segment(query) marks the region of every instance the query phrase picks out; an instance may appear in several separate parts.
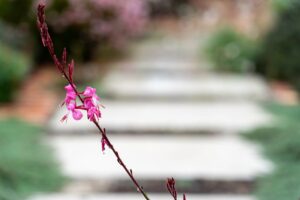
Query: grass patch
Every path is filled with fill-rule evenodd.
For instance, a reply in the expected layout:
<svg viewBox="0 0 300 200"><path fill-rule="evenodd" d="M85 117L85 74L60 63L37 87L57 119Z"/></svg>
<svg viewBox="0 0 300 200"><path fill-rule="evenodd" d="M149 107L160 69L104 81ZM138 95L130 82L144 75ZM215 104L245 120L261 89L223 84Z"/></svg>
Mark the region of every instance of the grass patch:
<svg viewBox="0 0 300 200"><path fill-rule="evenodd" d="M46 192L54 191L60 187L63 183L63 179L53 158L48 148L41 142L41 129L18 120L11 119L9 120L0 121L0 200L20 200L36 192Z"/></svg>
<svg viewBox="0 0 300 200"><path fill-rule="evenodd" d="M259 200L299 200L300 196L300 122L299 124L300 116L300 106L284 106L272 104L267 106L267 109L277 117L276 122L274 125L266 127L262 127L244 135L249 139L258 142L264 147L265 155L276 164L276 168L273 173L260 178L257 185L256 194Z"/></svg>

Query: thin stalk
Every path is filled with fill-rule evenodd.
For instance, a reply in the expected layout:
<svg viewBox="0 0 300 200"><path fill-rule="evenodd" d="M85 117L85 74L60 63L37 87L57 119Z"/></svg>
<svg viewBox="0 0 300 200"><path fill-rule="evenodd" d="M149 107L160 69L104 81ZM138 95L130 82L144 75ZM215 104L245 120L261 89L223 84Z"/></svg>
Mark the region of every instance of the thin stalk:
<svg viewBox="0 0 300 200"><path fill-rule="evenodd" d="M93 120L93 122L97 128L98 128L99 132L106 141L108 146L112 151L116 157L118 162L122 167L130 178L134 184L138 189L138 193L139 192L143 195L146 200L150 200L143 188L138 182L133 175L131 170L128 169L128 168L120 156L118 152L113 145L108 137L107 137L105 129L102 128L98 122L99 121ZM84 102L82 98L72 82L65 72L66 71L63 71L63 75L65 78L69 83L71 85L77 96L80 100L83 104Z"/></svg>

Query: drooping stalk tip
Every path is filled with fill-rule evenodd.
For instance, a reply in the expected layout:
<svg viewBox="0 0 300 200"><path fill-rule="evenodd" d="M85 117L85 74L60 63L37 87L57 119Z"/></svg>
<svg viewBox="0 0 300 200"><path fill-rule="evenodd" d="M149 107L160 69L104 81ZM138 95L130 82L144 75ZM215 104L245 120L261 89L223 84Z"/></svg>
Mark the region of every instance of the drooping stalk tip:
<svg viewBox="0 0 300 200"><path fill-rule="evenodd" d="M168 178L166 182L166 186L169 192L173 198L175 200L177 200L177 191L175 187L176 182L174 178L172 177L173 178ZM183 200L186 200L186 196L187 195L183 194Z"/></svg>

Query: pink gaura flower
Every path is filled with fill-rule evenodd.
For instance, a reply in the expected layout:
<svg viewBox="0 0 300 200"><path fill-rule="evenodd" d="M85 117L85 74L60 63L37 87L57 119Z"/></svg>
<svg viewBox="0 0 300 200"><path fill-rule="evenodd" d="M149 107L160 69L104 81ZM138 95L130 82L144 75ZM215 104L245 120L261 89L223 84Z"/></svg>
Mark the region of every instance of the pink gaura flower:
<svg viewBox="0 0 300 200"><path fill-rule="evenodd" d="M71 111L75 109L76 108L76 104L75 101L70 101L72 102L66 103L66 105L68 110Z"/></svg>
<svg viewBox="0 0 300 200"><path fill-rule="evenodd" d="M65 85L66 95L64 102L64 104L65 102L67 106L72 102L76 100L76 94L72 86L70 84L66 86Z"/></svg>
<svg viewBox="0 0 300 200"><path fill-rule="evenodd" d="M85 110L87 113L87 117L90 121L94 121L99 120L100 116L101 118L101 113L99 107L99 102L100 98L98 97L96 93L96 89L89 86L81 93L78 94L83 96L83 105L77 106L76 101L77 95L73 88L74 87L76 87L73 83L73 86L70 84L66 86L65 85L66 95L65 99L63 103L64 104L65 104L68 111L68 113L63 117L61 121L65 121L67 118L69 113L71 112L72 114L73 119L77 120L81 119L83 115L81 111L79 110Z"/></svg>
<svg viewBox="0 0 300 200"><path fill-rule="evenodd" d="M62 122L66 120L67 120L69 114L71 111L73 119L78 120L80 120L82 118L82 114L80 110L78 110L78 108L76 104L76 93L71 85L70 84L66 86L65 85L66 95L65 99L63 103L64 104L66 104L66 109L67 107L68 112L61 120ZM74 87L76 86L74 85L73 85Z"/></svg>
<svg viewBox="0 0 300 200"><path fill-rule="evenodd" d="M89 108L87 112L88 118L90 121L98 120L101 116L101 113L98 107L92 107L90 108Z"/></svg>
<svg viewBox="0 0 300 200"><path fill-rule="evenodd" d="M99 104L99 102L100 98L98 97L96 93L96 89L89 86L88 86L83 93L84 98L85 97L84 99L87 104L88 107L92 105L90 104L93 104L95 106Z"/></svg>
<svg viewBox="0 0 300 200"><path fill-rule="evenodd" d="M98 120L101 116L101 113L99 107L99 102L100 98L98 97L96 93L96 89L89 86L87 86L83 93L84 99L83 98L84 103L84 107L87 111L87 115L89 120L92 121Z"/></svg>
<svg viewBox="0 0 300 200"><path fill-rule="evenodd" d="M96 89L89 86L87 87L86 87L85 91L83 93L84 96L87 97L93 97L94 96L99 98L96 94Z"/></svg>

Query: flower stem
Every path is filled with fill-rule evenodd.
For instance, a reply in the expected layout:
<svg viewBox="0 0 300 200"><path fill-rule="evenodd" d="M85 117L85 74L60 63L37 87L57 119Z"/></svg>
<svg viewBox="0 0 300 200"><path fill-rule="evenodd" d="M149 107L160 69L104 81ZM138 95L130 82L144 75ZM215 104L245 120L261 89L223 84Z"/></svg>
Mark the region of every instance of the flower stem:
<svg viewBox="0 0 300 200"><path fill-rule="evenodd" d="M82 98L74 85L72 76L73 72L74 64L73 59L70 65L69 63L69 75L66 73L65 68L67 64L66 63L67 57L66 59L67 53L65 49L64 48L62 60L60 62L55 53L54 46L53 42L49 33L47 24L45 20L45 5L41 4L38 5L37 22L40 31L42 42L44 47L48 47L47 48L53 60L55 65L59 71L60 71L63 76L69 83L82 103L83 104L84 102ZM112 151L116 157L118 162L122 167L130 178L133 183L146 200L150 200L149 198L143 189L143 187L139 184L135 178L132 173L132 169L130 171L124 162L119 155L118 151L116 150L111 142L107 136L106 133L105 129L102 128L96 119L94 119L93 122L96 126L98 128L99 132L105 140L107 145Z"/></svg>
<svg viewBox="0 0 300 200"><path fill-rule="evenodd" d="M118 152L113 145L108 137L107 137L105 129L102 128L98 122L99 121L93 120L93 122L97 128L98 128L99 132L106 141L108 146L112 151L116 157L118 162L122 167L130 178L136 187L137 187L138 191L139 192L143 195L146 200L150 200L150 199L146 193L143 188L138 182L133 175L131 170L128 169L128 168L120 156ZM73 83L71 81L67 74L63 71L63 75L65 78L69 83L71 85L77 96L83 104L83 100Z"/></svg>

